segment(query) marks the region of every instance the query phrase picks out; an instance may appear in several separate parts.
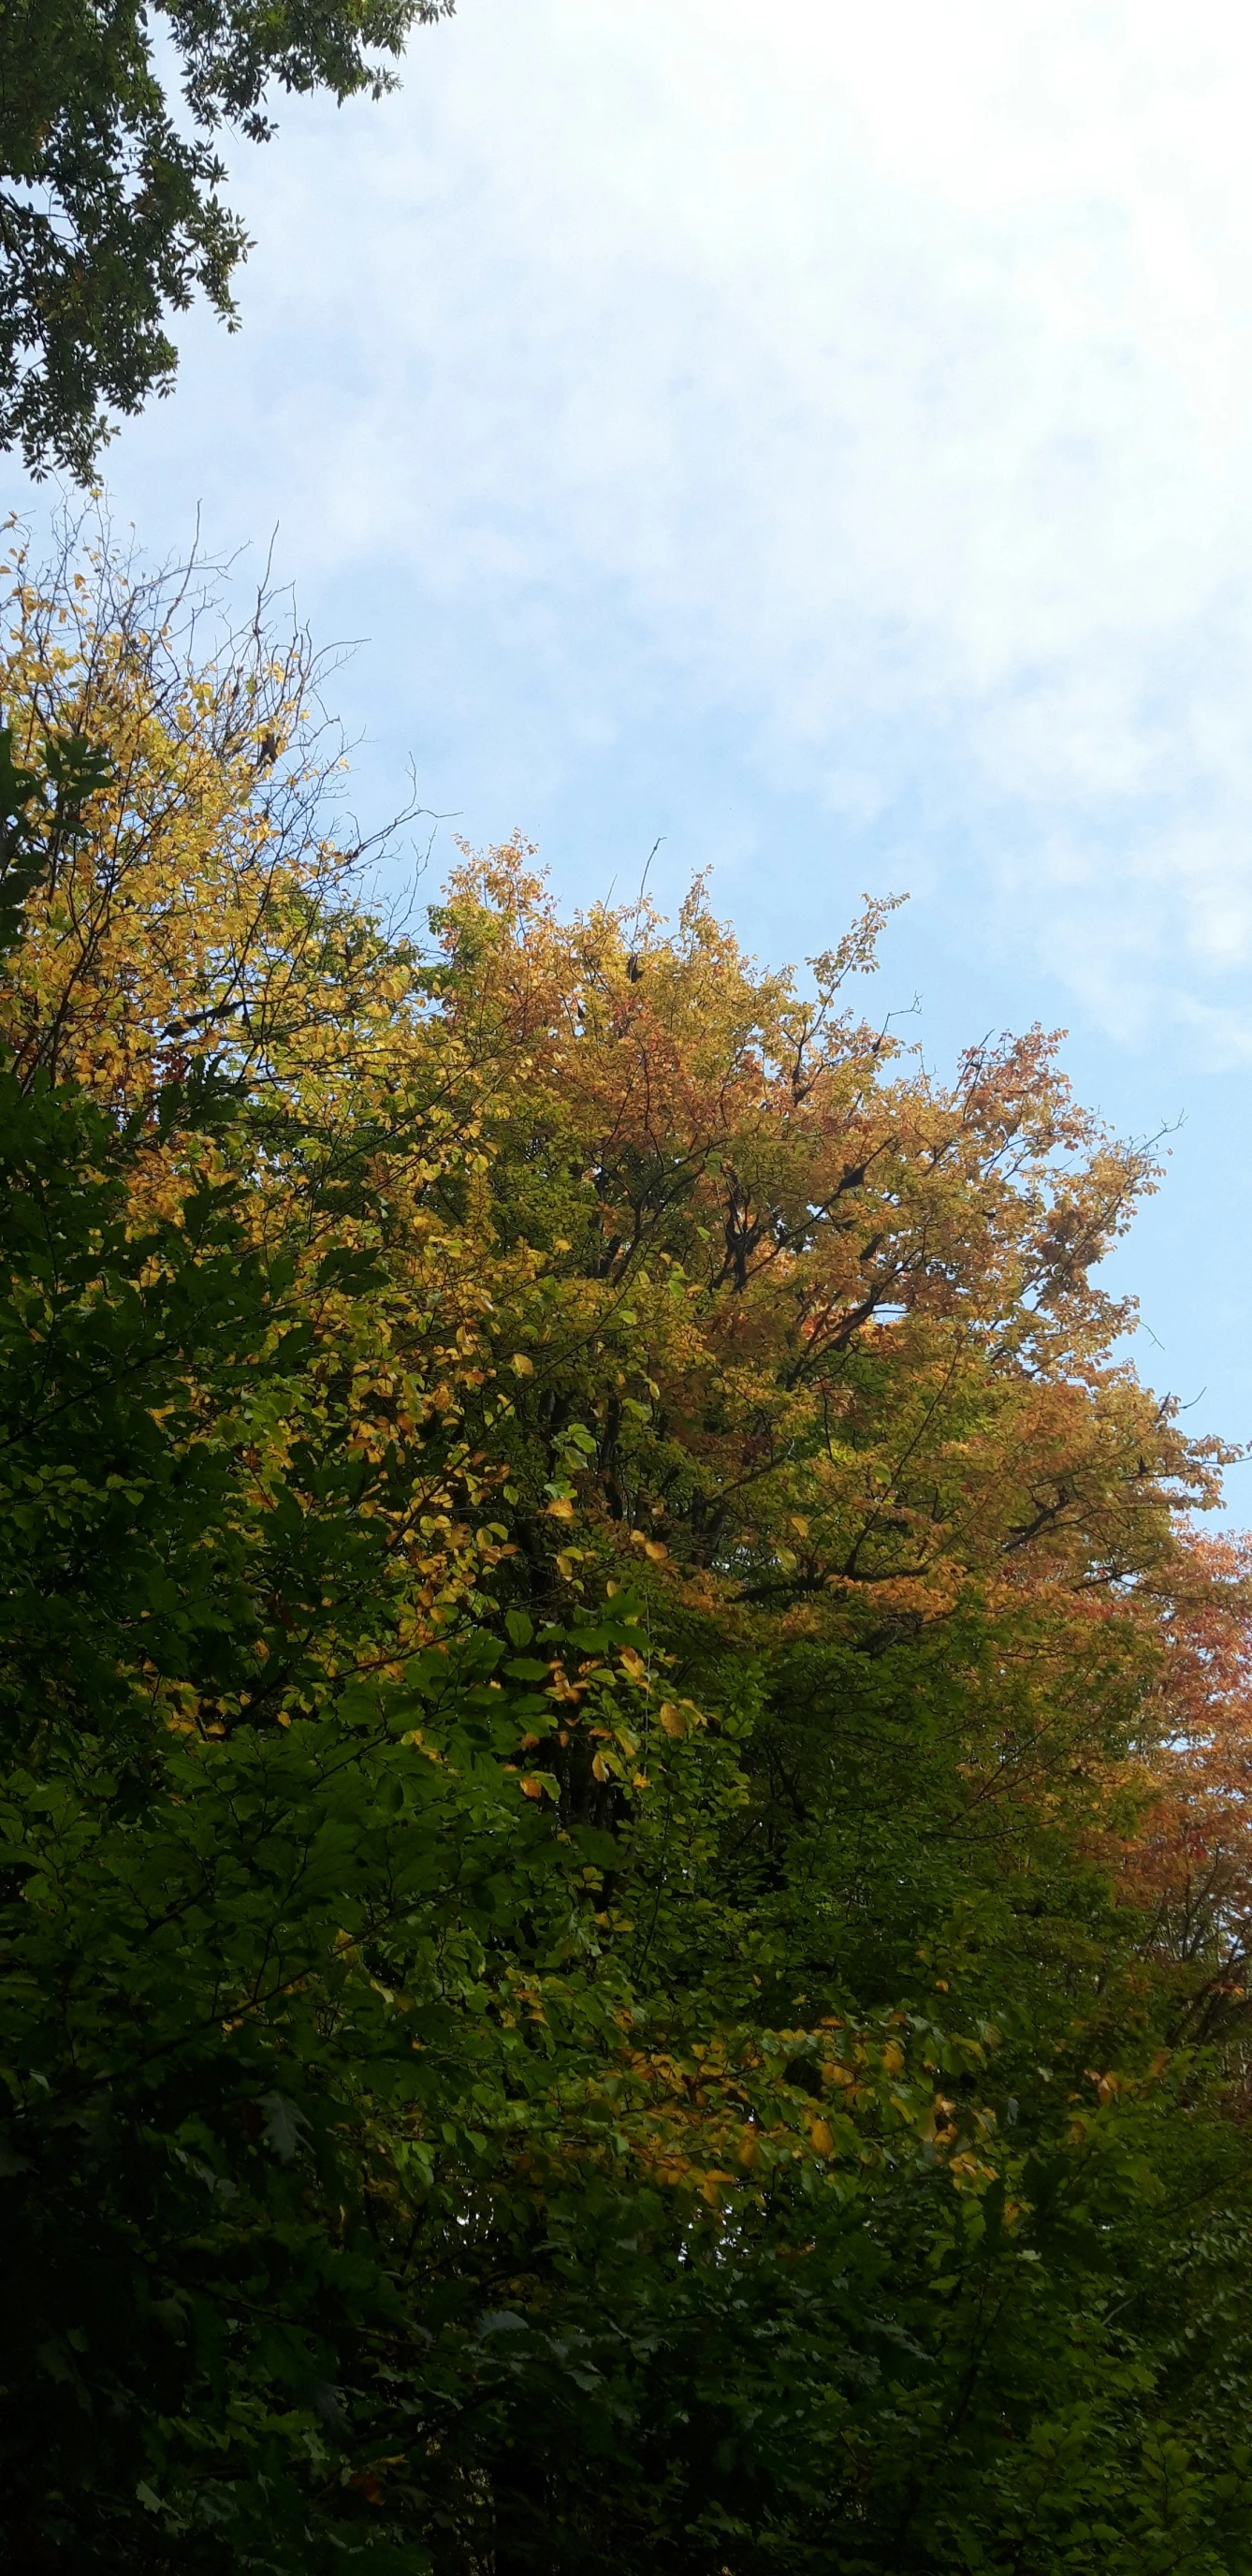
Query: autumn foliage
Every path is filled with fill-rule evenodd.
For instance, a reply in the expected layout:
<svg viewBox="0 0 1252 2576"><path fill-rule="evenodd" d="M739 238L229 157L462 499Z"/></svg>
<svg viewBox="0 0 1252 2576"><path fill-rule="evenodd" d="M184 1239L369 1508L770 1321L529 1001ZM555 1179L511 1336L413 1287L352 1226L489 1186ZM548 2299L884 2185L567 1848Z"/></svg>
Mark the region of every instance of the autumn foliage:
<svg viewBox="0 0 1252 2576"><path fill-rule="evenodd" d="M696 885L673 928L645 901L565 917L523 846L463 858L419 932L372 909L306 653L255 626L210 648L193 590L135 586L107 561L41 586L18 564L4 690L2 1593L5 2185L18 2290L3 2331L10 2551L32 2566L316 2570L353 2561L460 2576L587 2568L709 2576L1242 2569L1252 2542L1252 2471L1240 2430L1252 2268L1244 2061L1251 1574L1243 1546L1194 1536L1224 1460L1137 1382L1098 1264L1156 1174L1073 1102L1055 1041L1037 1032L975 1049L943 1082L864 1011L884 905L793 978L747 960Z"/></svg>

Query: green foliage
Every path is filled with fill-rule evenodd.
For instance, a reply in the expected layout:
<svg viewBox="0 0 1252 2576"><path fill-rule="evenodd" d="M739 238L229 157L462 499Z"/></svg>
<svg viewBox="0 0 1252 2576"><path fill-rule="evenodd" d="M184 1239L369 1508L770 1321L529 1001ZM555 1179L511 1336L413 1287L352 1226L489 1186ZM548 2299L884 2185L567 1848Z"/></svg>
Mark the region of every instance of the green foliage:
<svg viewBox="0 0 1252 2576"><path fill-rule="evenodd" d="M1223 2063L1176 2043L1179 1990L1115 1877L1145 1789L1135 1768L1169 1567L1164 1472L1147 1474L1134 1392L1097 1374L1098 1309L1061 1261L1090 1399L1037 1358L1015 1378L943 1306L972 1203L954 1188L934 1302L916 1329L838 1351L841 1439L822 1441L786 1257L753 1305L744 1137L727 1224L700 1277L708 1167L674 1142L699 1076L723 1121L730 1084L707 1006L694 1039L671 1011L672 1107L628 1137L637 1065L612 1014L540 1118L526 1089L555 1016L529 944L488 916L421 975L339 891L330 910L280 880L267 820L258 915L242 860L230 873L230 937L265 979L242 993L248 1044L223 1034L167 942L180 845L102 921L120 738L67 722L0 737L7 1056L0 1079L0 2179L8 2292L0 2317L0 2430L7 2564L313 2576L359 2562L411 2576L828 2576L1242 2576L1252 2562L1252 2172ZM752 1150L813 1219L794 1089ZM1012 1205L960 1274L1017 1317ZM840 1199L834 1247L858 1313L886 1220L861 1243ZM916 1461L942 1403L943 1558ZM634 1194L634 1240L619 1223L591 1118L605 1121ZM187 952L207 977L225 950L202 872ZM925 1295L942 1147L908 1258ZM892 1169L890 1278L905 1271L905 1156ZM126 826L146 855L139 756L128 761ZM510 1029L493 975L522 997Z"/></svg>
<svg viewBox="0 0 1252 2576"><path fill-rule="evenodd" d="M504 2141L544 2122L552 2062L501 2021L521 1965L570 1935L570 1877L588 1864L520 1801L495 1748L512 1712L485 1684L492 1657L471 1654L440 1679L434 1756L411 1743L413 1715L432 1716L428 1676L383 1694L348 1694L326 1720L171 1753L141 1782L96 1747L9 1774L0 1818L7 1891L5 2052L14 2101L7 2154L10 2282L4 2358L10 2499L78 2565L129 2565L139 2502L188 2563L331 2564L371 2535L352 2476L456 2402L463 2355L490 2294L456 2239ZM460 2323L449 2353L427 2322L443 2288Z"/></svg>
<svg viewBox="0 0 1252 2576"><path fill-rule="evenodd" d="M168 1229L128 1236L121 1205L125 1164L142 1147L113 1133L90 1102L3 1082L5 1325L0 1361L4 1494L3 1792L0 1796L3 2062L12 2108L3 2154L10 2286L1 2363L11 2539L34 2533L74 2565L127 2566L148 2518L187 2563L318 2564L323 2521L362 2548L373 2528L353 2481L423 2402L428 2414L455 2397L479 2292L455 2234L499 2139L550 2123L551 2059L509 1997L529 1966L575 1950L600 1847L585 1836L558 1841L507 1765L531 1694L504 1638L468 1633L459 1647L410 1660L398 1682L344 1689L324 1715L202 1739L154 1725L151 1684L160 1671L190 1672L209 1687L259 1623L257 1595L334 1560L342 1594L364 1476L319 1496L329 1529L271 1535L263 1565L242 1505L249 1470L218 1439L188 1436L206 1378L225 1412L259 1391L256 1349L280 1308L286 1275L247 1255L220 1197L189 1197ZM418 2370L441 2249L460 2326L452 2358ZM272 1341L271 1383L307 1362L307 1340L285 1323ZM416 2305L401 2296L431 2234ZM636 1633L610 1614L604 1644Z"/></svg>
<svg viewBox="0 0 1252 2576"><path fill-rule="evenodd" d="M166 322L200 291L233 328L232 272L249 247L241 225L220 200L224 168L209 138L224 121L256 141L272 131L264 103L273 84L294 93L326 87L338 101L363 91L378 96L395 77L376 55L399 55L411 26L445 15L451 0L313 0L313 5L223 7L218 0L167 0L159 14L184 76L181 108L171 108L154 57L154 27L136 0L10 0L0 17L0 310L0 446L18 446L36 474L56 465L88 482L107 431L107 408L133 414L153 392L168 392L177 360Z"/></svg>

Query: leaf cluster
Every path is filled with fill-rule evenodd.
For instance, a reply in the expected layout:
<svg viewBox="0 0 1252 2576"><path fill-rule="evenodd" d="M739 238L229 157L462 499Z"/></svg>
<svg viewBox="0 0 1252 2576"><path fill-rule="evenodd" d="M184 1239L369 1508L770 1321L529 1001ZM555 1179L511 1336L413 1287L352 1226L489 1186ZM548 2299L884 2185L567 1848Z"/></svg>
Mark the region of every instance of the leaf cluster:
<svg viewBox="0 0 1252 2576"><path fill-rule="evenodd" d="M326 88L340 102L363 91L376 97L395 83L391 66L413 25L448 15L451 0L298 0L298 5L224 7L219 0L169 0L153 17L133 0L9 0L0 17L0 446L18 446L31 472L62 468L83 483L92 480L111 411L130 414L171 387L177 356L166 325L200 291L231 329L237 322L231 276L251 245L219 193L227 175L212 138L223 124L258 142L274 131L266 103L274 87L296 94ZM181 97L172 101L162 75L166 55L181 74Z"/></svg>

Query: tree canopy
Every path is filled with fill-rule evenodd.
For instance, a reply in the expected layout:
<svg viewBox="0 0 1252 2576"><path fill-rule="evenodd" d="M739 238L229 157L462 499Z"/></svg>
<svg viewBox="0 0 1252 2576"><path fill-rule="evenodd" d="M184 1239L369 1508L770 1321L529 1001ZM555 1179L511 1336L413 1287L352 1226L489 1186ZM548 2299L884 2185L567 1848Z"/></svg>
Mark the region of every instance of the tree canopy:
<svg viewBox="0 0 1252 2576"><path fill-rule="evenodd" d="M363 91L377 97L395 84L392 66L413 26L450 15L454 0L240 0L161 0L151 13L139 0L8 0L0 15L0 446L18 447L35 474L54 466L89 482L113 412L132 414L171 385L178 357L167 325L200 291L231 328L236 323L232 275L249 247L242 225L220 198L226 172L214 139L225 127L257 142L272 134L271 94L328 90L340 102ZM169 95L164 66L171 57L182 80L178 97Z"/></svg>
<svg viewBox="0 0 1252 2576"><path fill-rule="evenodd" d="M597 2564L610 2576L1238 2575L1252 2552L1252 2159L1247 2136L1247 1557L1192 1534L1223 1461L1135 1380L1097 1265L1154 1171L1077 1106L1044 1034L981 1045L939 1081L855 1004L885 913L873 905L800 980L754 966L695 886L675 926L641 901L564 917L522 846L464 858L419 934L370 908L358 848L338 832L308 661L257 624L210 655L181 594L131 585L106 561L41 584L19 563L3 684L0 1191L0 2175L10 2287L0 2326L7 2563L25 2567L532 2576Z"/></svg>

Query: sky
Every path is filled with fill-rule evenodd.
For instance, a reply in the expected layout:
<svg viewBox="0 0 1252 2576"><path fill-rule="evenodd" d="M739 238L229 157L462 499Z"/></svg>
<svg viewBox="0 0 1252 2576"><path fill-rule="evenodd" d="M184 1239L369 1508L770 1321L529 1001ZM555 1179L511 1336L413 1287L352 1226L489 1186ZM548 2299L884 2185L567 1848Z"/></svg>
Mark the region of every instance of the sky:
<svg viewBox="0 0 1252 2576"><path fill-rule="evenodd" d="M454 20L413 36L400 94L381 105L284 104L276 142L233 148L230 195L254 235L236 336L202 313L185 320L178 391L121 432L106 459L111 517L157 557L201 541L245 590L268 558L322 644L354 643L333 690L356 748L356 804L374 822L416 794L435 817L431 891L459 833L480 844L522 829L570 900L634 892L656 841L649 890L675 902L698 867L748 947L775 963L829 947L866 891L910 894L888 930L874 1004L943 1071L963 1044L1005 1027L1064 1026L1075 1087L1123 1133L1162 1135L1166 1177L1112 1266L1141 1299L1140 1373L1187 1404L1192 1427L1252 1441L1246 1280L1252 1236L1252 18L1230 0L944 0L754 0L460 0ZM6 493L39 530L52 503L8 471ZM1231 1473L1232 1515L1252 1521L1251 1465Z"/></svg>

